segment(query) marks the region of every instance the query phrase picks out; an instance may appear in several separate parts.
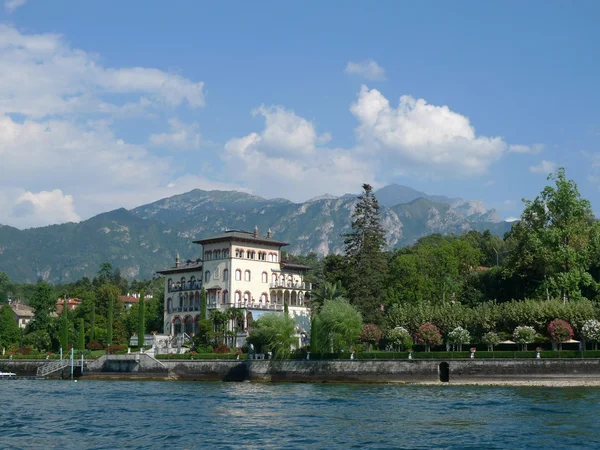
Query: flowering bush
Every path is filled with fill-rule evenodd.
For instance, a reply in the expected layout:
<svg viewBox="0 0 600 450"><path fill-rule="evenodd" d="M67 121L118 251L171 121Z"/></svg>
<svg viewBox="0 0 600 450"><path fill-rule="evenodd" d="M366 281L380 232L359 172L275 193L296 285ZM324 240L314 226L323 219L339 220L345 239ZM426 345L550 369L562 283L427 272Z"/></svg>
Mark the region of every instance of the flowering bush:
<svg viewBox="0 0 600 450"><path fill-rule="evenodd" d="M597 349L597 344L600 340L600 322L594 319L590 319L585 322L582 327L581 332L584 339L594 342L594 348Z"/></svg>
<svg viewBox="0 0 600 450"><path fill-rule="evenodd" d="M405 328L401 327L397 327L388 331L386 336L390 344L396 349L402 349L411 348L413 345L413 340L409 332Z"/></svg>
<svg viewBox="0 0 600 450"><path fill-rule="evenodd" d="M442 339L439 329L435 325L431 323L425 323L419 327L417 333L418 341L426 345L426 350L429 351L431 346L441 345Z"/></svg>
<svg viewBox="0 0 600 450"><path fill-rule="evenodd" d="M448 334L447 342L454 345L458 345L460 352L462 349L462 345L470 342L471 338L470 333L465 329L459 326L458 326Z"/></svg>
<svg viewBox="0 0 600 450"><path fill-rule="evenodd" d="M103 348L102 344L97 340L93 340L86 345L86 348L90 350L99 350Z"/></svg>
<svg viewBox="0 0 600 450"><path fill-rule="evenodd" d="M482 336L482 342L488 346L493 352L493 347L499 344L500 340L500 339L497 333L493 332L489 332Z"/></svg>
<svg viewBox="0 0 600 450"><path fill-rule="evenodd" d="M513 333L513 339L519 344L523 345L524 350L527 350L527 344L533 342L536 336L536 332L533 327L529 326L517 326Z"/></svg>
<svg viewBox="0 0 600 450"><path fill-rule="evenodd" d="M573 329L569 323L561 319L554 319L548 326L548 332L553 341L558 344L562 342L570 340L573 336Z"/></svg>
<svg viewBox="0 0 600 450"><path fill-rule="evenodd" d="M382 333L376 325L372 324L365 324L362 329L360 336L360 340L368 345L370 351L372 344L377 344L382 337Z"/></svg>
<svg viewBox="0 0 600 450"><path fill-rule="evenodd" d="M229 346L225 345L220 345L214 349L214 353L224 354L227 353L231 353L231 349Z"/></svg>

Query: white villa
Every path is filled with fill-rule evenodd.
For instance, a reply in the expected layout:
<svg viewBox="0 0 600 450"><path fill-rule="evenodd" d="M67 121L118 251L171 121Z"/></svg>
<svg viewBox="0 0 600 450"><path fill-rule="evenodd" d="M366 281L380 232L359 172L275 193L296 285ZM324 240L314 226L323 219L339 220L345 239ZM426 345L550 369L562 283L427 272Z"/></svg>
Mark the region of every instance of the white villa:
<svg viewBox="0 0 600 450"><path fill-rule="evenodd" d="M287 303L290 316L296 320L298 345L303 345L310 331L310 312L308 306L312 285L304 281L304 275L310 267L289 262L281 259L281 248L289 244L273 239L270 229L265 236L260 236L256 226L253 232L233 230L193 242L202 245L203 257L196 260L181 263L178 255L174 267L156 272L165 276L164 332L176 339L180 336L193 335L200 317L200 299L202 286L207 291L207 310L216 309L223 311L233 307L242 309L243 319L236 324L229 323L230 331L236 331L235 346L242 346L254 320L269 312L283 313L285 303Z"/></svg>

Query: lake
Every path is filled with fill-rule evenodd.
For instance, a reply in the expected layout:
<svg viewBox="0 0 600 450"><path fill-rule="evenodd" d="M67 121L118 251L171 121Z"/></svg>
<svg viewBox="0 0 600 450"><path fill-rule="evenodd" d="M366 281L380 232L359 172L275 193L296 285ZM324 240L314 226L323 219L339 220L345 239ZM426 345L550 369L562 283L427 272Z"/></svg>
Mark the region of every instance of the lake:
<svg viewBox="0 0 600 450"><path fill-rule="evenodd" d="M379 449L404 448L530 448L534 449L586 447L600 447L597 419L600 409L600 388L571 388L395 385L391 384L325 384L94 381L0 380L0 448L129 449L205 449L325 448L332 449L360 448Z"/></svg>

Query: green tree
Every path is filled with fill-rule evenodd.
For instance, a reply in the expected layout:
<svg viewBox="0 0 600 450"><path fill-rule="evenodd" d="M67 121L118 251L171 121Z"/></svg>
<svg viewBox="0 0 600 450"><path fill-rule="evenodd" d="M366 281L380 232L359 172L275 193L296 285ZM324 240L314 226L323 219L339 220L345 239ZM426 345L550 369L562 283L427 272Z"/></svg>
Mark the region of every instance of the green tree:
<svg viewBox="0 0 600 450"><path fill-rule="evenodd" d="M62 348L64 353L68 349L69 331L68 309L67 298L65 297L64 299L61 317L60 334L60 348Z"/></svg>
<svg viewBox="0 0 600 450"><path fill-rule="evenodd" d="M514 276L521 281L522 295L537 294L547 297L559 296L565 302L569 299L582 297L582 289L591 288L598 293L598 285L589 272L592 256L595 260L600 253L600 242L599 223L594 221L591 206L588 200L582 199L575 182L566 179L565 170L561 168L548 177L556 186L548 186L532 201L524 200L525 208L518 223L513 227L508 240L510 251L507 259L506 270L507 276Z"/></svg>
<svg viewBox="0 0 600 450"><path fill-rule="evenodd" d="M113 342L113 319L114 302L113 298L109 298L108 301L107 325L107 346L111 346Z"/></svg>
<svg viewBox="0 0 600 450"><path fill-rule="evenodd" d="M317 314L323 304L328 300L334 300L343 297L343 290L341 287L341 282L337 283L333 283L326 281L319 284L318 288L311 293L311 300L310 304L312 313Z"/></svg>
<svg viewBox="0 0 600 450"><path fill-rule="evenodd" d="M337 352L350 350L352 346L359 338L362 328L362 318L360 312L345 299L338 299L326 301L316 319L315 318L318 350L322 352Z"/></svg>
<svg viewBox="0 0 600 450"><path fill-rule="evenodd" d="M141 348L144 344L146 328L145 317L145 309L146 311L145 302L145 290L141 290L140 294L139 307L139 311L138 342L138 346Z"/></svg>
<svg viewBox="0 0 600 450"><path fill-rule="evenodd" d="M202 287L201 292L200 301L201 299L200 312L200 316L202 320L208 319L207 318L207 300L206 291L204 287Z"/></svg>
<svg viewBox="0 0 600 450"><path fill-rule="evenodd" d="M20 330L14 318L14 314L12 308L7 305L0 306L0 347L3 348L8 347L19 342L20 336Z"/></svg>
<svg viewBox="0 0 600 450"><path fill-rule="evenodd" d="M12 284L7 274L3 272L0 272L0 304L7 303L8 299L8 295L9 293L12 289Z"/></svg>
<svg viewBox="0 0 600 450"><path fill-rule="evenodd" d="M78 350L82 352L85 350L85 338L84 319L80 317L79 321L79 325L78 346Z"/></svg>
<svg viewBox="0 0 600 450"><path fill-rule="evenodd" d="M291 347L296 341L295 334L295 320L287 316L275 313L267 313L255 322L252 330L247 338L247 342L253 344L258 351L267 352L272 351L274 358L281 359L288 357L290 353Z"/></svg>
<svg viewBox="0 0 600 450"><path fill-rule="evenodd" d="M56 310L56 297L53 287L44 281L41 281L36 284L34 294L29 303L31 307L35 309L34 317L27 328L31 331L41 330L48 331L50 326L50 314Z"/></svg>
<svg viewBox="0 0 600 450"><path fill-rule="evenodd" d="M385 235L380 219L380 207L370 184L363 184L363 194L359 197L352 215L351 232L344 235L345 255L348 267L349 282L348 291L351 303L357 306L367 322L380 323L382 319L380 308L387 269L387 262L384 252L386 244Z"/></svg>

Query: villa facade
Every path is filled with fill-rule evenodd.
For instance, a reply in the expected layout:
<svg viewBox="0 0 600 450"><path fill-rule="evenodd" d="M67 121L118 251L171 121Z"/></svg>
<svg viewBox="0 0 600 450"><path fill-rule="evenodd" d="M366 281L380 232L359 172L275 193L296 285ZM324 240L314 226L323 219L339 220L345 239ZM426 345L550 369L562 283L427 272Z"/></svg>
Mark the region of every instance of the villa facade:
<svg viewBox="0 0 600 450"><path fill-rule="evenodd" d="M290 316L296 320L298 345L303 345L310 330L310 318L309 303L312 286L303 279L310 267L281 260L281 248L289 244L273 239L270 229L265 236L260 236L256 226L253 232L234 230L193 242L202 245L202 258L181 263L178 256L174 267L159 271L165 278L164 332L176 338L181 335L191 336L195 333L200 316L200 299L202 287L207 291L207 311L216 309L222 311L234 308L241 310L242 314L236 323L229 323L229 331L235 332L235 346L242 345L255 320L269 312L283 313L286 302Z"/></svg>

